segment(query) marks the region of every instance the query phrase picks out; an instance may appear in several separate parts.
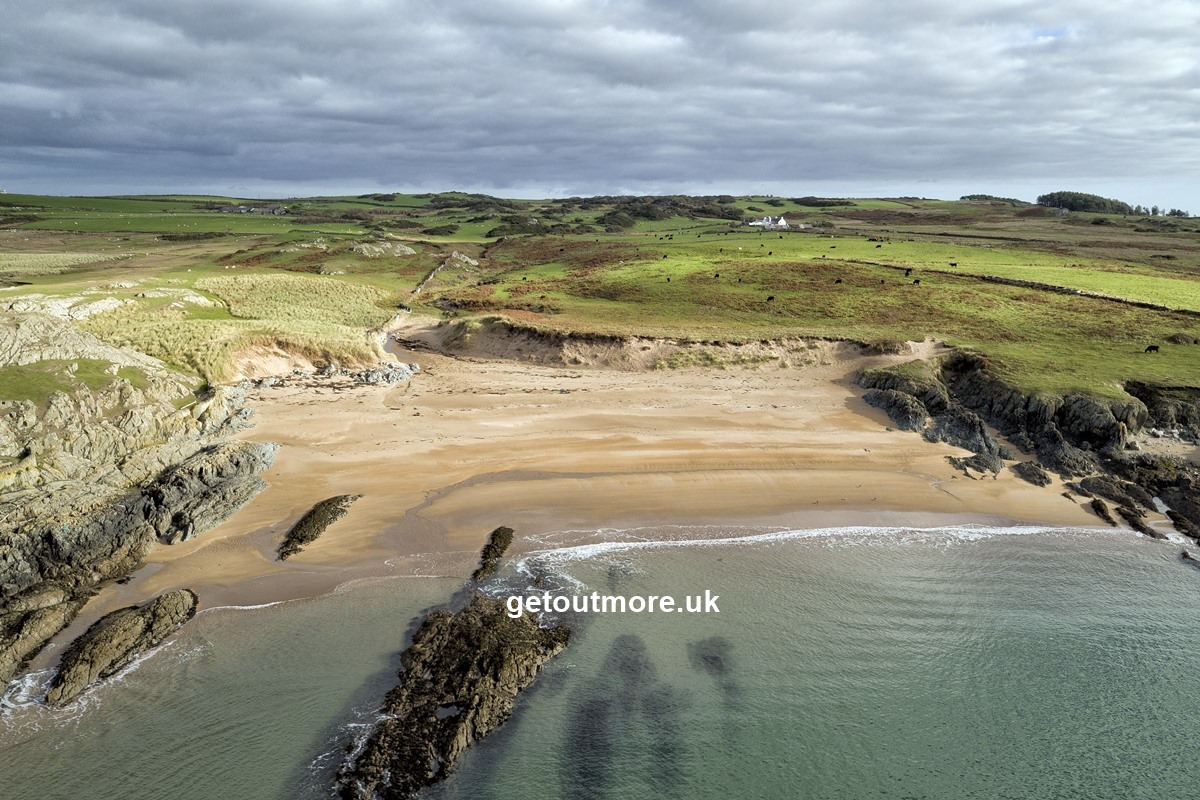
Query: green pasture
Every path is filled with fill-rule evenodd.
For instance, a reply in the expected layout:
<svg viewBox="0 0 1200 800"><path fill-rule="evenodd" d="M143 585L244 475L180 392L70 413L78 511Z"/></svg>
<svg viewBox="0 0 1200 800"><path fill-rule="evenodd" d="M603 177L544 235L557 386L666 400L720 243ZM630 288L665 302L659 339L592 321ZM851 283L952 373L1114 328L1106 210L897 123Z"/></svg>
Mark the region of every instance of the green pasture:
<svg viewBox="0 0 1200 800"><path fill-rule="evenodd" d="M0 299L32 292L134 300L123 308L79 324L107 341L145 351L182 370L216 381L229 374L232 355L251 346L279 346L317 358L361 363L378 357L378 344L368 332L388 320L424 278L456 249L482 261L480 268L455 265L441 270L418 300L420 309L436 314L449 304L466 314L502 314L522 323L558 330L725 340L812 336L872 341L936 338L986 353L1010 379L1027 389L1058 392L1081 390L1119 396L1124 380L1200 385L1200 347L1167 342L1176 333L1200 336L1195 316L1141 309L1112 301L985 282L982 275L1024 280L1183 309L1200 310L1200 236L1192 219L1153 225L1126 219L1095 226L1085 214L1059 218L1037 209L998 202L946 202L904 198L854 199L852 206L802 207L788 199L745 195L734 202L749 218L785 214L823 227L781 232L747 227L725 219L686 215L703 206L672 199L685 212L663 219L637 219L633 227L613 234L599 231L604 214L638 207L634 198L510 201L465 194L407 195L383 193L273 201L180 195L92 199L0 195L0 228L5 214L36 214L40 219L0 232L0 274L29 285L6 288ZM498 245L487 234L514 217L553 225L594 225L593 234L510 235ZM221 213L201 206L223 203L257 205L285 202L298 213L284 216ZM150 296L156 288L192 289L218 303L210 307ZM417 255L368 257L355 246L399 241L417 249ZM66 380L21 374L19 382ZM1158 354L1143 353L1149 343L1161 346ZM104 289L122 280L137 286ZM35 385L26 394L45 396Z"/></svg>
<svg viewBox="0 0 1200 800"><path fill-rule="evenodd" d="M481 282L442 289L442 294L479 313L506 313L527 322L561 330L745 340L790 336L849 338L861 341L939 339L990 354L1010 378L1027 389L1060 392L1086 390L1116 396L1127 379L1173 382L1200 380L1200 347L1172 345L1165 340L1174 333L1200 334L1198 318L1143 309L1104 300L984 282L967 275L924 272L919 286L903 275L903 265L838 261L818 258L783 260L748 251L719 254L710 246L677 247L658 242L639 250L627 240L619 246L582 243L577 252L516 244L493 253L492 265L500 271ZM1144 354L1147 344L1160 344L1160 354Z"/></svg>
<svg viewBox="0 0 1200 800"><path fill-rule="evenodd" d="M118 378L126 380L136 388L145 388L147 381L146 375L138 368L126 366L114 370L111 362L95 359L83 359L76 361L48 360L25 365L8 365L0 368L0 386L5 400L28 401L40 406L45 404L54 392L69 393L81 387L96 390L102 389Z"/></svg>

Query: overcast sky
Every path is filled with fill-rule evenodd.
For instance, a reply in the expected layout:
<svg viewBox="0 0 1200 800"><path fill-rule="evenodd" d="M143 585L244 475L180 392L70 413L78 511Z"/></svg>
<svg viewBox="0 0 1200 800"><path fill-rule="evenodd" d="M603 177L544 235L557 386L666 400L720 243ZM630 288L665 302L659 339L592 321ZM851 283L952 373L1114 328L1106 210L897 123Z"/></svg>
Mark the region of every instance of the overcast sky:
<svg viewBox="0 0 1200 800"><path fill-rule="evenodd" d="M465 189L512 197L680 193L896 195L954 198L973 191L1028 199L1053 190L1089 191L1136 203L1200 210L1200 3L1195 0L808 0L332 0L0 0L0 189L67 194L199 192L257 196Z"/></svg>

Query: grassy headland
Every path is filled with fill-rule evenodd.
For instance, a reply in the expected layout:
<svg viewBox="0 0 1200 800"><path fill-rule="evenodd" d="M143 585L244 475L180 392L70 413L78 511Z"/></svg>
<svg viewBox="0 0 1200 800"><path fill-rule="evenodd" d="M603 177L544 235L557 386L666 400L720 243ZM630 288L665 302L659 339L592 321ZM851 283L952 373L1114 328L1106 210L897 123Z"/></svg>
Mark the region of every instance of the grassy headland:
<svg viewBox="0 0 1200 800"><path fill-rule="evenodd" d="M755 197L574 198L549 201L521 201L458 193L416 195L378 194L281 201L209 197L64 198L4 195L0 213L0 278L5 302L32 296L86 300L109 296L124 301L120 308L91 316L79 324L107 341L136 348L212 381L228 376L235 353L257 345L275 346L317 359L363 362L378 356L370 330L386 323L401 305L451 315L496 314L542 330L733 341L794 337L846 338L868 343L936 338L985 353L1006 379L1029 391L1084 391L1116 397L1130 379L1174 386L1200 384L1200 347L1184 344L1200 334L1200 220L1056 211L1000 199L951 202L904 198L861 200ZM790 228L767 231L744 222L783 214ZM450 257L455 251L479 261L478 267Z"/></svg>

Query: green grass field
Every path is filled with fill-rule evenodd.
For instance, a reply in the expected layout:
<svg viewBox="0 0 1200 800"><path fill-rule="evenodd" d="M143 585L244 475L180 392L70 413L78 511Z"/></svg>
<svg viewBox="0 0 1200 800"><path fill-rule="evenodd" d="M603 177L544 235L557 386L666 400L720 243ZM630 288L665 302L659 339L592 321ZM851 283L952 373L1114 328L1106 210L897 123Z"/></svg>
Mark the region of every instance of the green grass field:
<svg viewBox="0 0 1200 800"><path fill-rule="evenodd" d="M500 314L522 324L553 330L734 340L811 336L873 341L935 338L983 352L1013 381L1030 390L1061 392L1080 390L1117 396L1126 380L1200 386L1200 346L1171 343L1172 335L1200 337L1200 316L1153 310L1123 302L989 282L987 277L1026 281L1200 313L1200 221L1063 215L1023 203L920 200L915 198L850 199L845 205L802 205L787 197L582 198L516 201L454 192L420 195L386 193L279 201L244 198L181 196L75 198L0 195L0 288L0 299L30 293L119 297L134 302L82 324L101 338L155 355L177 368L216 381L229 374L232 354L256 345L278 345L315 357L367 362L378 353L367 331L387 321L404 302L431 313ZM411 292L456 250L482 261L478 268L457 264L441 271L417 299ZM286 204L285 215L222 213L221 206ZM197 291L215 304L204 306L154 294L154 288ZM761 230L741 222L786 213L792 230ZM413 254L378 256L380 245L409 245ZM497 240L496 230L519 231Z"/></svg>

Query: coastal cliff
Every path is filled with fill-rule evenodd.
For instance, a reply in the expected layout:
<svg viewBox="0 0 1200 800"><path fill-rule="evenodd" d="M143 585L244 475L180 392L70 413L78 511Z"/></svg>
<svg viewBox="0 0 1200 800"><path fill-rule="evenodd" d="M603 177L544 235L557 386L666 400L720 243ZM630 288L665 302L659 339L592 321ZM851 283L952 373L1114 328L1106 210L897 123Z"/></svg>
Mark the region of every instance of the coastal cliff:
<svg viewBox="0 0 1200 800"><path fill-rule="evenodd" d="M1138 452L1134 436L1151 430L1185 442L1200 443L1200 388L1162 387L1141 383L1127 385L1128 400L1076 394L1062 396L1025 393L999 378L984 356L960 353L934 360L866 370L858 376L858 384L867 389L863 400L887 413L900 428L920 432L929 441L943 441L974 452L972 457L951 460L962 469L998 473L1015 455L989 432L989 425L1021 451L1037 460L1012 467L1017 475L1035 484L1049 483L1047 469L1066 479L1082 479L1067 486L1086 498L1099 496L1116 503L1118 511L1135 529L1154 535L1142 521L1146 512L1156 510L1155 497L1168 507L1167 515L1179 531L1195 539L1200 535L1200 470L1178 458Z"/></svg>
<svg viewBox="0 0 1200 800"><path fill-rule="evenodd" d="M104 344L61 319L43 314L0 314L0 363L7 399L0 402L0 683L7 683L50 639L72 621L89 598L106 582L122 579L138 567L156 542L171 543L188 539L226 519L266 487L258 474L273 464L275 445L224 441L226 436L250 424L243 391L235 388L195 389L188 381L145 354Z"/></svg>

